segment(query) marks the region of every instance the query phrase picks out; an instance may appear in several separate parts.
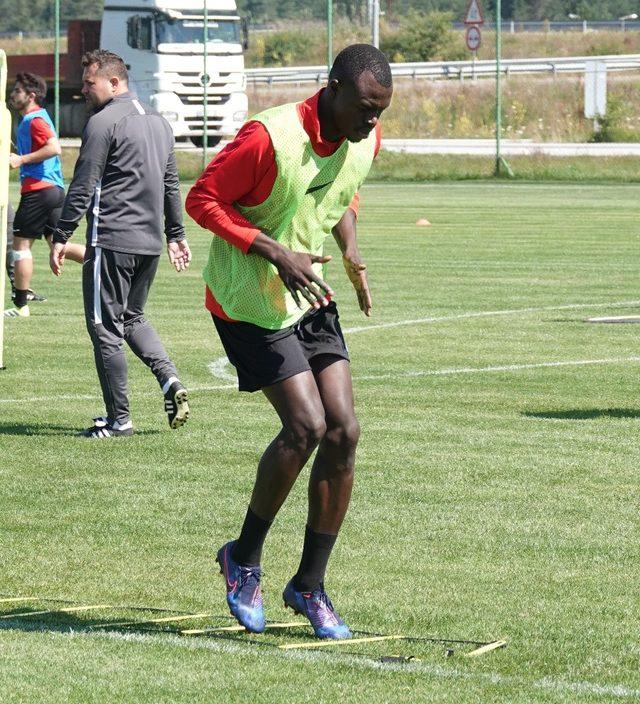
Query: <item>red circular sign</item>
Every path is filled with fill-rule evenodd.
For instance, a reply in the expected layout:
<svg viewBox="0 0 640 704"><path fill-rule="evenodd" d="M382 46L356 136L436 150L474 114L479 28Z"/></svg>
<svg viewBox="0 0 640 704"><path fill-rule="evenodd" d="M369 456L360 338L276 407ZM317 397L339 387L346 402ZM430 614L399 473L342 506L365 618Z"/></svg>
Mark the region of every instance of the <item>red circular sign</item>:
<svg viewBox="0 0 640 704"><path fill-rule="evenodd" d="M481 35L480 28L474 25L468 27L466 34L466 43L468 48L472 51L476 51L480 47L481 43Z"/></svg>

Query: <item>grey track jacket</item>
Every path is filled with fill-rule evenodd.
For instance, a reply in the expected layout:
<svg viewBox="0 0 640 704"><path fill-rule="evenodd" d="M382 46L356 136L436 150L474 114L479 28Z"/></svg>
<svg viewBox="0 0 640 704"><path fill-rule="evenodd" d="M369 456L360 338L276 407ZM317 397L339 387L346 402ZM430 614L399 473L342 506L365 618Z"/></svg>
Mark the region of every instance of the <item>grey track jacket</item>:
<svg viewBox="0 0 640 704"><path fill-rule="evenodd" d="M112 99L96 110L87 123L74 173L53 238L54 242L67 242L83 216L87 214L87 245L128 253L158 255L164 250L163 228L167 242L184 239L181 202L172 131L168 123L155 110L139 102L134 94L126 93Z"/></svg>

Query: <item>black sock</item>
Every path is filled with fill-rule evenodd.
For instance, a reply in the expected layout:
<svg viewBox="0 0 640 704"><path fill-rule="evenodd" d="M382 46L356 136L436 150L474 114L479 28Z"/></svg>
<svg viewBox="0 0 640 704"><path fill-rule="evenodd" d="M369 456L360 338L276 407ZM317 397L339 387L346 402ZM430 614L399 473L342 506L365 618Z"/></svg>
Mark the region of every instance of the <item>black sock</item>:
<svg viewBox="0 0 640 704"><path fill-rule="evenodd" d="M299 568L294 579L294 584L297 591L311 592L319 588L323 582L329 558L338 535L318 533L306 526L304 545Z"/></svg>
<svg viewBox="0 0 640 704"><path fill-rule="evenodd" d="M28 289L15 289L15 300L14 298L15 306L18 308L22 307L27 304Z"/></svg>
<svg viewBox="0 0 640 704"><path fill-rule="evenodd" d="M273 522L265 520L257 516L249 507L242 527L240 535L233 548L231 558L239 564L249 566L257 566L260 564L263 545L267 534Z"/></svg>

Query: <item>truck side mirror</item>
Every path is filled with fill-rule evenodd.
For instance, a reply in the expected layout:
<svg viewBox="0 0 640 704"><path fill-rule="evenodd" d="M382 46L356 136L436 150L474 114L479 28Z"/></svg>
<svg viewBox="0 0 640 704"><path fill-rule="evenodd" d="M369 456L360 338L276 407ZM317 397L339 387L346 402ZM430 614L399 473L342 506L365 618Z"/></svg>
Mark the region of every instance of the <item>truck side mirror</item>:
<svg viewBox="0 0 640 704"><path fill-rule="evenodd" d="M242 37L242 45L244 50L247 50L249 47L249 18L245 17L241 17Z"/></svg>

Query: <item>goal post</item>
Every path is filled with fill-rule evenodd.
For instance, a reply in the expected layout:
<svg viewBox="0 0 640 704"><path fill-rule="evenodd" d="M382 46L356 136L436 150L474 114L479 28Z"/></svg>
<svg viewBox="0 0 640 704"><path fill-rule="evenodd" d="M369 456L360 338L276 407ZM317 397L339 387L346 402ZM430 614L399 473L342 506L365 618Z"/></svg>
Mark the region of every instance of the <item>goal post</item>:
<svg viewBox="0 0 640 704"><path fill-rule="evenodd" d="M9 196L8 190L9 184L9 162L11 135L11 115L5 103L7 76L7 62L5 52L0 49L0 294L2 298L2 307L0 313L4 310L4 296L6 281L6 269L7 223ZM4 369L4 316L0 315L0 369Z"/></svg>

